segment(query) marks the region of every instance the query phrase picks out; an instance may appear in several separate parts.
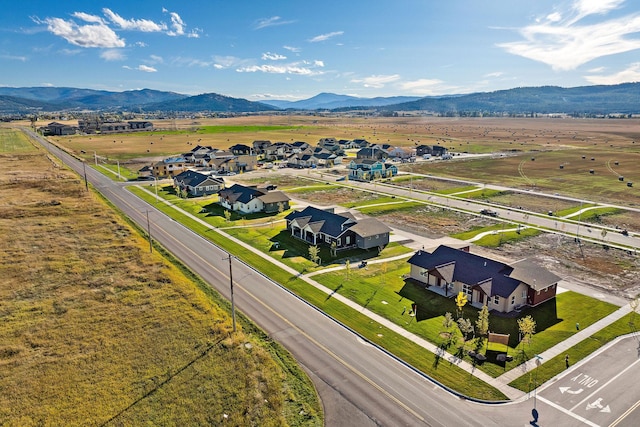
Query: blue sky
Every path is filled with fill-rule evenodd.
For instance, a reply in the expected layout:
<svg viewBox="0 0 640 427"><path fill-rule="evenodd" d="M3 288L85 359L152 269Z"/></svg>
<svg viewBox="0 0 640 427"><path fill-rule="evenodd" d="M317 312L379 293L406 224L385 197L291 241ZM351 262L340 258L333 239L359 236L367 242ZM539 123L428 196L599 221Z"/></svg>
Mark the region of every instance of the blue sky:
<svg viewBox="0 0 640 427"><path fill-rule="evenodd" d="M567 87L640 81L640 3L636 0L489 0L400 0L376 2L368 0L325 0L316 2L280 0L98 1L0 0L0 87L64 86L119 91L147 88L193 95L212 92L252 100L276 99L297 100L328 92L365 97L405 95L426 96L490 91L525 86L555 85Z"/></svg>

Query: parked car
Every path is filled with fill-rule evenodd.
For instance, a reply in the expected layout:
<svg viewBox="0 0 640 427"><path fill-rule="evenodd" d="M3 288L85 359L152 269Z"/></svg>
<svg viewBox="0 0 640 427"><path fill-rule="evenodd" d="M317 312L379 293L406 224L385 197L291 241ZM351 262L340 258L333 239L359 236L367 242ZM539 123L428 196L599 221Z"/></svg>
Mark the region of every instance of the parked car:
<svg viewBox="0 0 640 427"><path fill-rule="evenodd" d="M495 217L499 216L498 215L498 212L488 209L482 209L480 212L481 214L490 216Z"/></svg>

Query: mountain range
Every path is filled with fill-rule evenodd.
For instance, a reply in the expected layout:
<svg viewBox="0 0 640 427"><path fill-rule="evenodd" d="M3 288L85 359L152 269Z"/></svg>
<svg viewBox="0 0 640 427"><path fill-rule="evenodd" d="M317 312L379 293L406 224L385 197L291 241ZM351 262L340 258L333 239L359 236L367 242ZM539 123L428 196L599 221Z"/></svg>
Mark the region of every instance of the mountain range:
<svg viewBox="0 0 640 427"><path fill-rule="evenodd" d="M295 101L273 100L258 102L211 93L192 96L177 93L147 89L119 92L61 87L26 87L22 88L0 87L0 115L21 114L36 114L44 112L75 111L120 111L158 113L197 112L218 112L233 113L314 110L345 111L356 109L374 110L387 114L404 111L427 111L443 115L537 114L561 113L577 115L618 114L640 114L640 83L625 83L616 85L606 85L565 88L554 86L516 88L491 92L481 92L468 94L430 97L408 97L404 96L364 98L327 93L322 93L305 100Z"/></svg>

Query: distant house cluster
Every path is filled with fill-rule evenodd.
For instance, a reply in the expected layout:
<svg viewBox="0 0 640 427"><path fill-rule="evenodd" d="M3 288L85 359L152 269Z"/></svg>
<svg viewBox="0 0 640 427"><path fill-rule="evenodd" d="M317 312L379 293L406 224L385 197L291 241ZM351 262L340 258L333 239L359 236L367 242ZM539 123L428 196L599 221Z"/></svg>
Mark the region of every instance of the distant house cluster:
<svg viewBox="0 0 640 427"><path fill-rule="evenodd" d="M495 260L470 253L468 245L460 249L442 245L431 252L422 250L415 253L407 262L411 265L410 278L425 285L428 289L447 296L454 296L461 292L465 294L470 304L477 307L487 305L489 309L504 313L515 311L524 306L535 306L555 297L559 277L529 260L525 259L509 265Z"/></svg>
<svg viewBox="0 0 640 427"><path fill-rule="evenodd" d="M109 122L102 123L98 121L82 120L78 120L78 126L73 126L56 122L52 122L45 126L39 129L42 134L46 136L54 136L73 135L79 133L88 134L103 133L101 134L112 133L117 133L143 131L150 131L154 129L153 123L148 121Z"/></svg>
<svg viewBox="0 0 640 427"><path fill-rule="evenodd" d="M443 156L447 154L446 148L439 146L421 146L414 148L395 147L388 144L372 144L364 139L349 140L326 137L319 140L316 146L303 141L297 141L290 143L265 140L255 140L251 145L235 144L226 149L216 149L210 146L197 145L187 153L160 161L143 170L156 177L172 177L188 169L210 174L225 175L242 173L254 170L261 166L270 167L310 168L330 168L344 163L348 159L346 166L349 172L349 179L365 181L396 176L399 169L391 162L410 162L415 161L417 153L430 153L435 156ZM357 150L356 157L345 157L345 150Z"/></svg>
<svg viewBox="0 0 640 427"><path fill-rule="evenodd" d="M78 120L78 127L81 133L89 134L102 133L100 134L129 132L150 131L154 130L153 122L147 121L138 121L116 122L104 122L93 120Z"/></svg>

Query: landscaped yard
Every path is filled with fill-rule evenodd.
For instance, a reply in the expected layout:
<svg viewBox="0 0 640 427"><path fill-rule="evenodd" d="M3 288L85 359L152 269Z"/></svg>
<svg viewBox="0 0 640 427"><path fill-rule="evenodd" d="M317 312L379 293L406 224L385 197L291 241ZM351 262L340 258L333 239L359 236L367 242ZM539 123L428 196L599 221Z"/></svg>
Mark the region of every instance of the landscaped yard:
<svg viewBox="0 0 640 427"><path fill-rule="evenodd" d="M444 315L448 311L456 317L457 308L453 297L447 298L424 289L423 285L403 278L410 271L406 260L372 264L363 269L342 270L314 276L314 279L340 294L381 315L397 324L437 345L445 341L443 325ZM528 359L562 341L574 333L576 323L580 323L581 327L585 327L618 309L613 305L570 291L559 294L556 298L537 307L523 309L518 317L531 315L537 324L536 332L530 345L523 349L519 342L519 331L516 318L495 314L490 315L490 331L510 335L508 354L514 355L514 361L507 363L506 370L513 368L523 361L521 355L524 349L524 358ZM505 367L492 363L485 363L479 368L493 376L498 376L505 371ZM462 317L470 319L475 324L479 310L468 305L464 307ZM415 317L410 316L411 305L415 303L418 308ZM467 342L466 349L472 349L476 345ZM503 347L499 352L508 352Z"/></svg>

